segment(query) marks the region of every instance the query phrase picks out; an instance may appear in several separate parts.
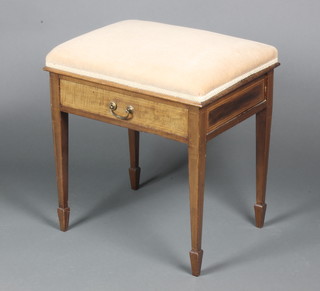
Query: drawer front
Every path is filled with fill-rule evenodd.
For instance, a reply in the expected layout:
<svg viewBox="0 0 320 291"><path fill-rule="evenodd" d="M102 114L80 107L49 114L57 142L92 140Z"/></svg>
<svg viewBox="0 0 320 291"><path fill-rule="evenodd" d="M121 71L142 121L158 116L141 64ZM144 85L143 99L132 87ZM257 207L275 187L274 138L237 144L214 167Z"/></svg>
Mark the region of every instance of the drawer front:
<svg viewBox="0 0 320 291"><path fill-rule="evenodd" d="M158 102L105 89L100 87L85 83L76 82L64 78L60 80L60 99L61 105L67 108L75 109L116 120L123 126L127 127L131 124L137 125L142 127L175 135L186 138L187 137L188 111L185 107L181 107L175 106L165 103ZM118 105L115 113L121 116L126 116L126 108L131 105L134 108L132 118L128 120L122 120L114 116L109 108L110 102L114 102Z"/></svg>
<svg viewBox="0 0 320 291"><path fill-rule="evenodd" d="M226 96L222 98L208 108L208 132L212 131L254 106L265 100L264 87L264 79L260 79L254 83L249 85Z"/></svg>

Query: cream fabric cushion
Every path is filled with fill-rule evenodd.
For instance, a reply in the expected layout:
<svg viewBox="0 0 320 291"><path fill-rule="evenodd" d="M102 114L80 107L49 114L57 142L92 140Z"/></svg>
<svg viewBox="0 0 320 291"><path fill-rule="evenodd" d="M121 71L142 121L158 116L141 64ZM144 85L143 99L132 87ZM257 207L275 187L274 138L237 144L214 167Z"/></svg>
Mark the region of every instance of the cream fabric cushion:
<svg viewBox="0 0 320 291"><path fill-rule="evenodd" d="M203 102L245 78L276 63L278 54L276 48L265 44L207 31L146 21L132 20L127 20L112 24L77 37L54 48L46 57L46 67L90 77L101 79L136 88L190 100L196 102Z"/></svg>

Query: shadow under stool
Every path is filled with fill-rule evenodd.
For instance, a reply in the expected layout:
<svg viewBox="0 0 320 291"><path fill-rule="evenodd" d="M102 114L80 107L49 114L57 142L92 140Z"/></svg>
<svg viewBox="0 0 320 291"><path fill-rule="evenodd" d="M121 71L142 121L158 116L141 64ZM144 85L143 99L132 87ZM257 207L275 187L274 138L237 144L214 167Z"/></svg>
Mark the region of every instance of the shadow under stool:
<svg viewBox="0 0 320 291"><path fill-rule="evenodd" d="M45 70L50 72L51 107L59 204L58 213L61 231L68 230L70 209L68 203L68 114L73 114L128 128L129 137L130 161L129 175L132 189L138 189L140 176L139 157L139 132L152 133L187 144L188 150L191 233L191 249L190 254L192 273L195 277L200 274L203 251L201 247L205 175L206 149L207 141L251 116L256 114L256 201L254 206L256 226L261 228L264 223L266 208L265 200L272 107L273 82L274 68L279 65L277 49L269 45L207 31L139 20L126 20L104 27L85 34L59 45L47 55Z"/></svg>

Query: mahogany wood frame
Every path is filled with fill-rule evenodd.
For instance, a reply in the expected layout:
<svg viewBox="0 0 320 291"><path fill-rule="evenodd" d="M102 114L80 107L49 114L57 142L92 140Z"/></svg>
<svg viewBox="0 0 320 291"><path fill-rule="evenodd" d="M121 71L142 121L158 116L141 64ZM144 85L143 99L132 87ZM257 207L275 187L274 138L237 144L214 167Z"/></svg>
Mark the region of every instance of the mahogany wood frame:
<svg viewBox="0 0 320 291"><path fill-rule="evenodd" d="M188 144L188 157L190 202L191 246L190 256L192 273L195 277L200 275L203 252L201 247L206 155L206 143L219 134L251 116L256 114L256 201L254 205L256 226L260 228L263 227L266 209L265 198L271 123L272 116L273 72L276 64L240 82L216 96L200 104L195 104L168 96L164 98L158 94L131 89L104 81L46 68L50 73L51 106L57 182L59 206L57 210L60 224L60 229L65 232L68 228L70 209L68 203L68 113L75 114L128 128L130 160L129 175L132 189L137 190L139 186L140 171L139 162L139 130L156 134ZM134 97L133 102L136 102L142 111L144 106L161 106L168 111L169 116L163 116L163 128L153 120L151 115L147 122L132 123L128 121L119 120L108 113L101 113L101 104L114 98L121 103L122 96L126 98ZM98 98L97 106L90 109L85 107L86 102L77 104L72 102L74 95L79 91L86 90L87 86L93 94L90 98ZM170 123L170 109L174 107L178 110L176 114L187 117L185 122L179 123L180 129L175 131L175 126ZM62 86L61 79L67 84ZM89 98L79 94L80 98ZM109 96L104 100L104 94Z"/></svg>

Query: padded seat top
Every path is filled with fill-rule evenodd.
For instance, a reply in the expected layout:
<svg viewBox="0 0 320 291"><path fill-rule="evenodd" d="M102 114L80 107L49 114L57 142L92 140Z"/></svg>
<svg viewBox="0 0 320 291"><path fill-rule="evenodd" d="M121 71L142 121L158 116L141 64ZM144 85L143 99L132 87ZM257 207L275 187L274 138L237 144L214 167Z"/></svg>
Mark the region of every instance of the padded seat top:
<svg viewBox="0 0 320 291"><path fill-rule="evenodd" d="M46 67L76 74L108 81L134 88L189 100L193 102L200 103L214 96L245 78L279 62L276 48L265 44L207 31L146 21L128 20L112 24L77 37L55 47L46 57Z"/></svg>

